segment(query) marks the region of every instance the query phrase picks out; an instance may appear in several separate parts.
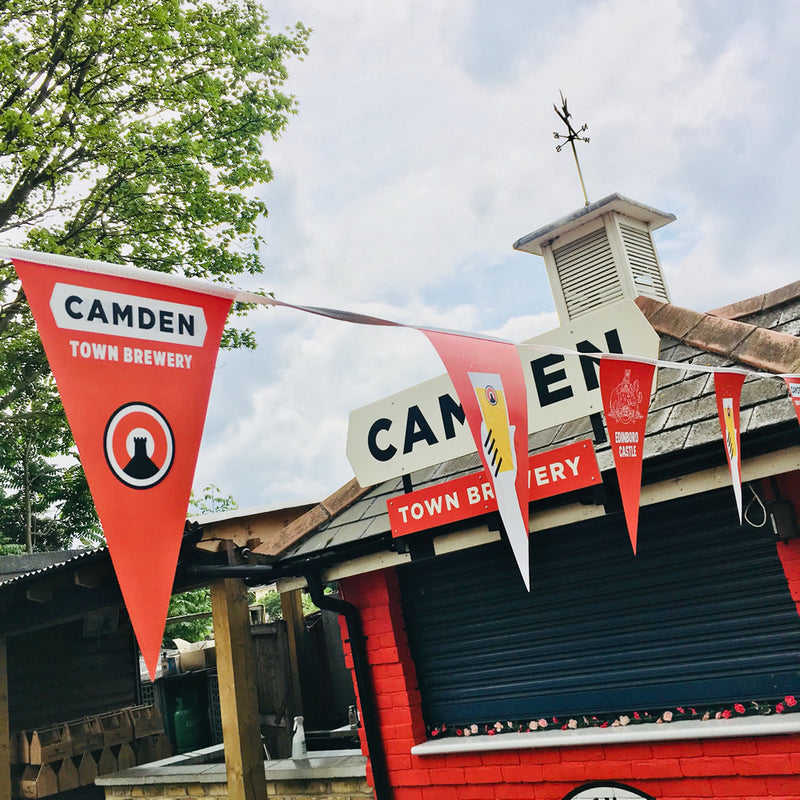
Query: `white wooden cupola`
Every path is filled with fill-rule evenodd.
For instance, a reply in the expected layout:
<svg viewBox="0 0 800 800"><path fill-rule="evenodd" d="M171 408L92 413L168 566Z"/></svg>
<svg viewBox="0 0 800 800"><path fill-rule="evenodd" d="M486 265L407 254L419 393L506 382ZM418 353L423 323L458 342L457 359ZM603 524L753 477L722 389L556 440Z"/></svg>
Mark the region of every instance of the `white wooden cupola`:
<svg viewBox="0 0 800 800"><path fill-rule="evenodd" d="M652 236L652 231L676 219L675 215L662 212L614 193L514 242L514 249L543 256L559 319L562 325L622 299L631 299L642 295L666 302L671 302Z"/></svg>

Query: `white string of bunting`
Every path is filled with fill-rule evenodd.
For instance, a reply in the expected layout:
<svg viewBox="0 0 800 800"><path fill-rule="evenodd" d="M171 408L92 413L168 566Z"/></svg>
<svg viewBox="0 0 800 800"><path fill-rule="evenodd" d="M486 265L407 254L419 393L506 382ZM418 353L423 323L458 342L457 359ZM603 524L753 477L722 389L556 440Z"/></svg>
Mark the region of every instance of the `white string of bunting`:
<svg viewBox="0 0 800 800"><path fill-rule="evenodd" d="M739 395L744 379L783 378L787 384L800 420L800 375L757 372L736 367L718 367L609 353L587 353L544 344L519 344L485 335L402 323L348 311L288 303L250 291L134 267L11 248L0 248L0 257L13 261L33 314L69 421L127 608L149 673L154 677L220 340L233 302L288 308L350 323L416 329L425 335L436 349L455 388L471 434L492 483L503 525L526 587L530 589L528 534L528 402L520 349L600 360L599 383L631 542L635 552L644 429L656 367L713 374L721 428L741 515Z"/></svg>

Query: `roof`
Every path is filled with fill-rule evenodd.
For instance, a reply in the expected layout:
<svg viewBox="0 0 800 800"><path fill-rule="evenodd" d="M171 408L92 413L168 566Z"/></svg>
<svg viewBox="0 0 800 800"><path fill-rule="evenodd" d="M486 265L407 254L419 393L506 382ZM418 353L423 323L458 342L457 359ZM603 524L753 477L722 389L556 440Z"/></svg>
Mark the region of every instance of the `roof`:
<svg viewBox="0 0 800 800"><path fill-rule="evenodd" d="M514 249L542 256L543 248L553 242L554 238L559 237L608 213L614 211L646 223L652 231L676 220L674 214L659 211L646 205L630 199L617 192L582 208L519 239L513 245Z"/></svg>
<svg viewBox="0 0 800 800"><path fill-rule="evenodd" d="M0 557L0 635L15 635L84 618L102 611L122 608L124 603L108 549L103 547L94 549L39 553ZM173 587L173 593L185 591L203 582L178 569ZM188 556L200 532L188 526L182 543L181 556Z"/></svg>
<svg viewBox="0 0 800 800"><path fill-rule="evenodd" d="M710 367L745 366L755 371L775 374L800 372L800 282L706 314L640 296L636 302L661 339L661 361L701 364ZM712 374L660 368L649 412L644 447L643 482L663 479L665 470L674 475L676 459L689 471L689 462L703 456L724 464L724 451L718 446L720 434ZM389 540L390 530L386 500L405 491L400 477L360 491L354 481L299 519L285 533L287 544L280 559L313 558L321 553L378 538ZM741 394L741 431L745 450L748 439L772 435L785 446L800 442L800 428L784 383L777 378L773 381L746 379ZM592 436L591 420L583 418L532 434L529 439L530 453L537 453ZM481 469L478 452L411 474L414 490ZM613 458L607 443L594 446L601 472L613 469Z"/></svg>
<svg viewBox="0 0 800 800"><path fill-rule="evenodd" d="M6 555L0 556L0 585L19 579L42 575L46 573L58 571L64 565L76 566L80 562L95 560L97 553L106 550L104 548L57 551L47 551L28 554Z"/></svg>
<svg viewBox="0 0 800 800"><path fill-rule="evenodd" d="M310 510L323 506L326 500L319 504L315 501L299 501L291 505L283 504L253 508L245 510L232 510L213 514L189 517L189 522L197 522L202 528L202 538L196 547L211 552L224 551L230 543L269 555L279 552L287 546L286 529L290 529L295 520Z"/></svg>
<svg viewBox="0 0 800 800"><path fill-rule="evenodd" d="M72 621L107 610L123 608L123 599L107 546L94 549L42 552L22 555L0 556L0 635L15 635ZM218 562L221 557L227 562L227 546L231 543L241 547L261 545L269 553L286 547L285 530L292 531L292 522L310 509L317 509L324 505L309 501L287 506L272 506L199 517L203 527L188 522L185 528L172 593L179 593L208 583L208 579L195 575L183 567ZM351 501L361 490L356 486L356 493L336 494ZM339 507L334 502L330 507L329 515Z"/></svg>

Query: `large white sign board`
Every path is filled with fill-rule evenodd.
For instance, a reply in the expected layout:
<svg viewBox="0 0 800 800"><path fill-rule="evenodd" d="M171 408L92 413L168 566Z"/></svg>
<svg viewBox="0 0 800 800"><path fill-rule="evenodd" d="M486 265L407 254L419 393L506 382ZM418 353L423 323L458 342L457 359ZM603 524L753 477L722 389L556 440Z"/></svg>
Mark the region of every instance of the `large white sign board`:
<svg viewBox="0 0 800 800"><path fill-rule="evenodd" d="M624 300L527 341L518 347L524 368L527 387L529 434L602 411L596 360L526 348L524 344L543 344L587 353L614 352L657 359L659 351L659 337L633 301ZM471 453L475 446L451 381L445 374L351 412L348 431L347 454L359 484L368 486Z"/></svg>

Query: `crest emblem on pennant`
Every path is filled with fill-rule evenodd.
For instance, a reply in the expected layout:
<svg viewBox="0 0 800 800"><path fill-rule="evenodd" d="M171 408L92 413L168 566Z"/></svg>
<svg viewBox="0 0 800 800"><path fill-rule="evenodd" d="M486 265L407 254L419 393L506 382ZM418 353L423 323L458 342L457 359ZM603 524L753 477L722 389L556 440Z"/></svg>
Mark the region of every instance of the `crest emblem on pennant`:
<svg viewBox="0 0 800 800"><path fill-rule="evenodd" d="M623 377L619 384L611 392L607 414L616 421L624 425L628 425L645 417L640 408L644 397L640 387L639 379L631 379L631 369L625 369Z"/></svg>

